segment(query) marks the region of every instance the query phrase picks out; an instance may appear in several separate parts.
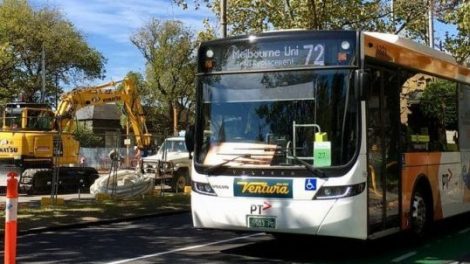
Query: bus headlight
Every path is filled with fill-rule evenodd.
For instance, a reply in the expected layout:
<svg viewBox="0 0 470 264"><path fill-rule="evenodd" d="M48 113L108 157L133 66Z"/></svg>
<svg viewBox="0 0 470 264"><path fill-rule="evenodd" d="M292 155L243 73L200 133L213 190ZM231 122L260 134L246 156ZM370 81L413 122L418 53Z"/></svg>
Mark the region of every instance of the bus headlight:
<svg viewBox="0 0 470 264"><path fill-rule="evenodd" d="M363 192L365 188L365 183L361 183L359 184L343 186L324 186L319 189L314 198L315 199L335 199L349 197L357 195Z"/></svg>
<svg viewBox="0 0 470 264"><path fill-rule="evenodd" d="M194 191L198 193L207 195L216 196L216 194L212 188L209 183L193 182L192 188L193 186L193 191Z"/></svg>

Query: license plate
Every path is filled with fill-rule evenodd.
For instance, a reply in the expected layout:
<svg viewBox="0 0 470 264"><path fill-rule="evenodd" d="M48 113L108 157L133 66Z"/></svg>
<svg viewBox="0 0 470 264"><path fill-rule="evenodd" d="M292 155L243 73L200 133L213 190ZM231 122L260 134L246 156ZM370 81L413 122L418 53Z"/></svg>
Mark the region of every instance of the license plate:
<svg viewBox="0 0 470 264"><path fill-rule="evenodd" d="M258 228L271 229L275 229L276 227L276 219L275 217L261 216L247 216L248 227L251 228Z"/></svg>

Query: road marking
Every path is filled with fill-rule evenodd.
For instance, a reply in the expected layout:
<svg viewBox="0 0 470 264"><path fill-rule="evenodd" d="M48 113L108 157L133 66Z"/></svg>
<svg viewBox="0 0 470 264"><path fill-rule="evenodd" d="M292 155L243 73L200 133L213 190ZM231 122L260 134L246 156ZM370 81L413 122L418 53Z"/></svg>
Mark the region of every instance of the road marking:
<svg viewBox="0 0 470 264"><path fill-rule="evenodd" d="M252 237L263 235L265 235L265 233L256 233L250 235L223 240L213 242L205 244L198 245L179 248L163 252L152 254L142 256L134 258L110 262L107 264L118 264L125 263L148 258L155 257L167 254L183 251L190 250L203 247L219 244L233 241L240 240Z"/></svg>
<svg viewBox="0 0 470 264"><path fill-rule="evenodd" d="M403 261L403 260L413 256L417 254L417 252L415 251L411 251L413 252L410 252L394 259L393 258L392 262L399 262Z"/></svg>
<svg viewBox="0 0 470 264"><path fill-rule="evenodd" d="M470 231L470 228L467 228L458 232L459 234L463 234L469 231Z"/></svg>

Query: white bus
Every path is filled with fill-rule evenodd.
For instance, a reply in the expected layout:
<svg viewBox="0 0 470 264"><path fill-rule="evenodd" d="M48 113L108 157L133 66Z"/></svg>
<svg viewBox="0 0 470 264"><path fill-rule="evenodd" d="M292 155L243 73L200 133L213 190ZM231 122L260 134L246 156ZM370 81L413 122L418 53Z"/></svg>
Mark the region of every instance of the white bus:
<svg viewBox="0 0 470 264"><path fill-rule="evenodd" d="M221 39L203 43L198 51L197 111L194 131L186 134L189 151L194 151L192 170L192 215L194 227L275 233L301 234L368 239L404 230L423 234L433 221L470 211L470 69L458 65L451 56L394 35L351 31L286 31Z"/></svg>

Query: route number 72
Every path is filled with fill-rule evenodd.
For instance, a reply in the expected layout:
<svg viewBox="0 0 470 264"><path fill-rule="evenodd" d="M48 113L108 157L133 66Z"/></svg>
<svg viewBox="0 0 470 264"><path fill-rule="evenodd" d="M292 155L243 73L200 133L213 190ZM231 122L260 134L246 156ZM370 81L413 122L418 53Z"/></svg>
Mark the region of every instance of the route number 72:
<svg viewBox="0 0 470 264"><path fill-rule="evenodd" d="M311 64L311 60L313 56L313 65L324 65L324 45L320 44L312 45L314 44L310 44L308 45L304 45L303 48L308 50L308 53L306 57L305 64L303 65L307 65Z"/></svg>

